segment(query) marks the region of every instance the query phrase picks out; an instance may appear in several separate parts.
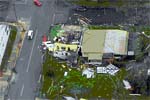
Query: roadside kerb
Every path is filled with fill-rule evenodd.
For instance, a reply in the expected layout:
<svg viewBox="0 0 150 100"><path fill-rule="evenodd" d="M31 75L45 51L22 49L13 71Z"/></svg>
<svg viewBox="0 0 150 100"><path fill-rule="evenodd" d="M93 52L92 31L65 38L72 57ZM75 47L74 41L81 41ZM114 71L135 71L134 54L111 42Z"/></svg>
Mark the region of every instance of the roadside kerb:
<svg viewBox="0 0 150 100"><path fill-rule="evenodd" d="M17 58L19 57L23 43L24 39L25 33L26 28L22 25L22 22L17 22L19 23L7 23L10 25L18 27L17 28L17 34L16 39L14 43L14 46L12 51L14 51L16 52L12 52L11 57L10 55L10 60L9 59L10 63L13 63L11 64L10 65L10 67L8 63L8 68L11 69L15 67L16 65ZM10 61L12 59L11 58L14 60ZM24 23L23 23L24 25L26 24Z"/></svg>
<svg viewBox="0 0 150 100"><path fill-rule="evenodd" d="M27 31L27 26L28 26L27 22L19 21L17 22L19 23L14 23L0 22L0 24L5 24L13 26L16 26L17 30L17 33L16 38L13 45L12 52L10 56L6 67L5 67L7 72L9 70L10 70L14 68L15 68L17 60L20 55L20 54L24 40L26 29ZM12 77L12 73L11 76L9 77Z"/></svg>

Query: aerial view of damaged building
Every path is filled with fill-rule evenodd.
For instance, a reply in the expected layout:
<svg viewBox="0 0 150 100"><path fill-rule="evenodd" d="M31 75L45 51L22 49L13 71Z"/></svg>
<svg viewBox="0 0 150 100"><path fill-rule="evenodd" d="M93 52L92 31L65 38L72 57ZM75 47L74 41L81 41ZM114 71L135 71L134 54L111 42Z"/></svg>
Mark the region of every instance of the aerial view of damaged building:
<svg viewBox="0 0 150 100"><path fill-rule="evenodd" d="M53 52L53 56L61 59L65 59L70 60L70 58L74 58L74 60L77 59L78 56L80 56L83 62L87 64L94 64L99 65L104 64L106 65L112 63L116 59L120 60L124 57L129 56L134 56L134 51L128 51L128 44L129 34L127 31L115 29L105 29L99 30L101 29L96 29L90 30L92 29L86 29L86 30L79 26L69 25L63 26L65 25L60 26L58 25L53 28L51 32L51 36L53 41L46 41L42 43L47 47L50 52Z"/></svg>
<svg viewBox="0 0 150 100"><path fill-rule="evenodd" d="M97 96L100 95L105 98L112 98L113 92L110 93L110 91L117 91L118 87L119 89L123 88L117 86L124 86L124 89L129 90L129 94L134 95L141 95L141 91L143 87L144 86L140 86L140 90L137 85L134 84L138 82L138 80L134 81L144 75L146 81L140 81L144 84L146 83L144 82L149 82L147 76L149 76L150 74L149 67L143 64L143 61L149 61L147 60L141 60L142 56L139 56L141 51L140 52L141 49L139 45L139 43L144 43L139 40L144 37L149 38L143 33L137 33L135 32L131 33L125 30L121 29L93 29L85 26L67 25L62 24L61 26L60 24L52 27L50 31L50 39L43 35L43 40L42 44L46 51L48 49L48 53L54 57L59 62L65 62L66 64L62 63L62 67L58 67L58 63L55 68L58 68L60 69L59 70L64 73L64 75L60 77L64 78L68 75L70 75L72 68L78 70L81 74L80 78L84 77L84 76L88 79L96 79L95 83L91 83L94 87L91 88L96 92L90 92L92 96L95 95ZM149 46L148 44L144 50L143 57L148 57L148 54ZM63 72L62 68L69 67L67 68L70 70ZM144 91L148 89L148 85L144 85L145 89ZM91 80L86 80L85 82L87 81L92 82ZM111 89L108 84L111 84ZM84 97L86 98L90 95L88 95ZM96 88L100 88L100 89L95 90ZM121 96L122 95L124 94L120 92ZM83 87L86 87L82 83ZM49 67L47 68L53 68L51 67L53 66ZM79 77L75 75L74 77ZM106 85L106 82L108 86L104 86ZM65 84L69 84L67 83L62 83ZM98 84L100 84L100 87L99 86Z"/></svg>

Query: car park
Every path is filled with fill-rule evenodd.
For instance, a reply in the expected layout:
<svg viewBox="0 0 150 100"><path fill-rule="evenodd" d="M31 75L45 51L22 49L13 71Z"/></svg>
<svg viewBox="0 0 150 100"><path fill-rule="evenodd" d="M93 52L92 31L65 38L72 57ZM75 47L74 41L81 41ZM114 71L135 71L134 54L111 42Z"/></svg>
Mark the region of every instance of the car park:
<svg viewBox="0 0 150 100"><path fill-rule="evenodd" d="M27 38L28 40L32 40L34 35L33 30L29 30L27 33Z"/></svg>

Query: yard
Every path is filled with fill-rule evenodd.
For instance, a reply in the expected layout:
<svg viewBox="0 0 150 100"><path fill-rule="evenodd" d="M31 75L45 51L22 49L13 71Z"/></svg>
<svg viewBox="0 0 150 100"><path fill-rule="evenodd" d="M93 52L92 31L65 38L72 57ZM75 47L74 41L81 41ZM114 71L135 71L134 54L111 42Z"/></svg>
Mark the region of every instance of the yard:
<svg viewBox="0 0 150 100"><path fill-rule="evenodd" d="M128 75L124 67L121 67L120 71L114 76L107 74L95 74L95 77L93 78L88 79L84 76L82 76L82 72L80 66L78 71L76 68L71 68L68 66L67 66L66 62L58 60L53 57L47 53L46 55L46 59L43 65L43 74L41 91L42 95L43 95L50 99L50 100L55 99L59 99L63 96L70 96L78 98L84 98L89 99L97 98L112 99L112 98L116 99L120 100L119 99L123 100L124 99L135 99L140 100L144 99L145 100L149 99L149 97L143 95L141 96L129 96L130 91L125 90L123 84L122 80ZM150 31L149 27L141 26L95 26L89 26L90 29L124 29L130 32L131 33L140 32L144 31L148 36ZM67 74L68 75L64 76L66 72Z"/></svg>
<svg viewBox="0 0 150 100"><path fill-rule="evenodd" d="M113 98L124 98L125 95L129 92L125 90L123 86L122 80L123 80L126 73L125 69L120 69L119 73L118 73L114 76L113 76L106 74L95 74L95 78L92 78L88 79L84 76L82 76L82 74L80 70L74 69L67 67L65 62L58 63L58 61L54 58L51 56L50 56L47 54L46 60L44 64L43 65L43 76L44 76L43 80L43 84L41 90L43 95L44 94L45 94L47 98L52 99L57 98L57 99L61 97L63 95L71 96L75 97L76 96L79 98L95 98L97 97L110 99ZM64 72L68 72L67 76L64 76Z"/></svg>

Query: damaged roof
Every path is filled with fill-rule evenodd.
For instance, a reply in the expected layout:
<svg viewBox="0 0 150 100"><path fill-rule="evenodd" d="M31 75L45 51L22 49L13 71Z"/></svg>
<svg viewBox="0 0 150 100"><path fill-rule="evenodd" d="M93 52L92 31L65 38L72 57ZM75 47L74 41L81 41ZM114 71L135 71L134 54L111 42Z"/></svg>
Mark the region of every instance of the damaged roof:
<svg viewBox="0 0 150 100"><path fill-rule="evenodd" d="M83 57L88 57L89 60L95 60L99 59L97 60L102 60L103 53L112 53L120 55L125 55L127 54L128 38L129 33L127 31L121 30L89 30L85 31L83 35L82 46Z"/></svg>

